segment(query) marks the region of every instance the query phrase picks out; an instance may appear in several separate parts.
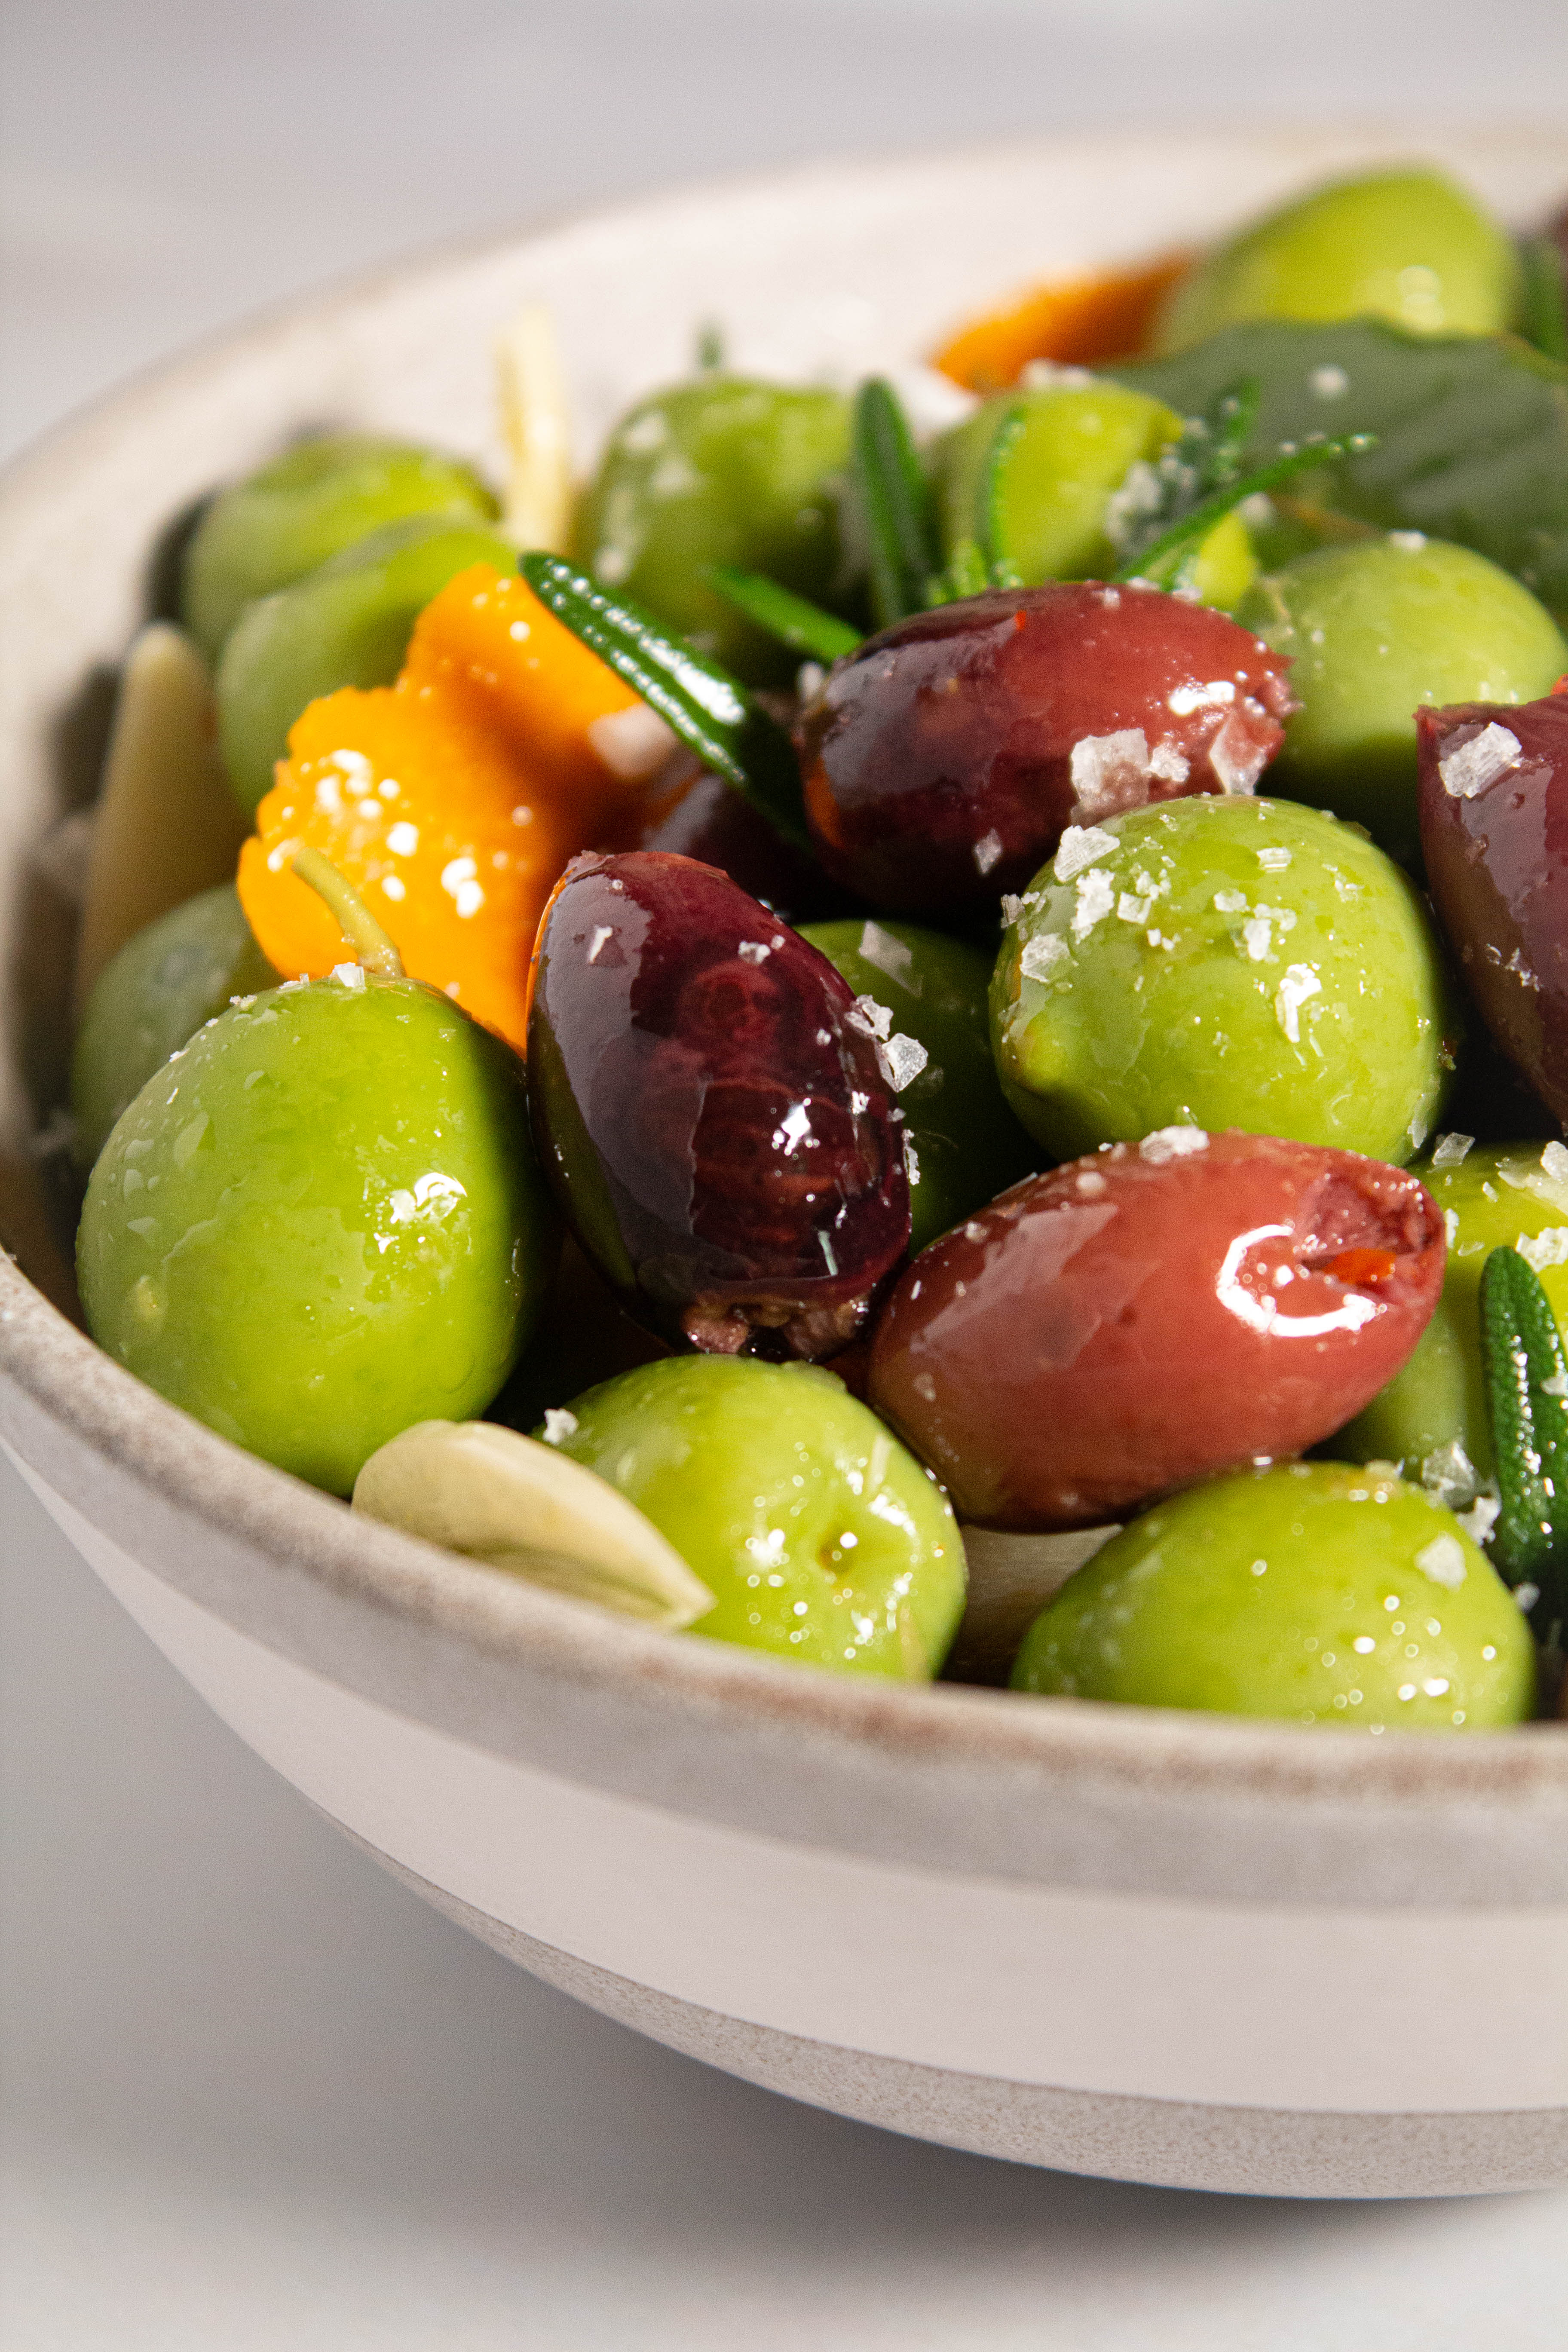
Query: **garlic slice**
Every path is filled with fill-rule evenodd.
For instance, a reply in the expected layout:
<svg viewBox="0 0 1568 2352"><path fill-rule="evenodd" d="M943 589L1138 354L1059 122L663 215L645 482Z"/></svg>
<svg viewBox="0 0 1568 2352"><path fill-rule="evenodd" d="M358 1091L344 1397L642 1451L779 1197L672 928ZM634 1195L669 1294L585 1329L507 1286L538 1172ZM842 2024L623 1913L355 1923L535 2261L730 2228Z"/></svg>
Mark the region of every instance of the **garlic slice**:
<svg viewBox="0 0 1568 2352"><path fill-rule="evenodd" d="M494 1423L432 1421L416 1424L382 1446L362 1468L353 1496L353 1508L409 1533L554 1590L673 1630L689 1624L712 1608L715 1596L646 1517L607 1482L549 1445Z"/></svg>
<svg viewBox="0 0 1568 2352"><path fill-rule="evenodd" d="M562 553L569 545L573 497L571 425L559 347L552 311L541 302L525 305L499 340L496 350L501 425L510 459L510 471L502 499L502 527L523 549Z"/></svg>
<svg viewBox="0 0 1568 2352"><path fill-rule="evenodd" d="M74 999L79 1021L96 979L119 949L148 924L205 888L231 880L247 825L227 784L217 751L212 687L205 662L190 637L170 623L157 622L143 629L133 642L124 666L90 841L78 939Z"/></svg>

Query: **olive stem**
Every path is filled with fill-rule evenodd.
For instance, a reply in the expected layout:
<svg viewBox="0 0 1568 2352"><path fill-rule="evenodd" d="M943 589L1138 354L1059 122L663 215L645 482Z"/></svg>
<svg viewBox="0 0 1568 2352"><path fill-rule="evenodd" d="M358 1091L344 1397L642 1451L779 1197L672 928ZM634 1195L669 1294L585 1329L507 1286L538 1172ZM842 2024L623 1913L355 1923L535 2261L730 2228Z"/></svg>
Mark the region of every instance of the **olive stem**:
<svg viewBox="0 0 1568 2352"><path fill-rule="evenodd" d="M363 969L392 980L405 977L405 968L395 944L373 917L359 896L321 852L304 845L296 850L291 860L292 870L320 896L340 926Z"/></svg>

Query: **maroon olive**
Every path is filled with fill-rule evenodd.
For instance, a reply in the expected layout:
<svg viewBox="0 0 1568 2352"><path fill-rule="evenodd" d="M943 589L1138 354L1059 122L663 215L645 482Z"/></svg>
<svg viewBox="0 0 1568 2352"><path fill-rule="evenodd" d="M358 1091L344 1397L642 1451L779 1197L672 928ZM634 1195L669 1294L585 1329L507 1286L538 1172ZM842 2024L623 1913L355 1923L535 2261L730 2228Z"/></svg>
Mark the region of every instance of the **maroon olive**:
<svg viewBox="0 0 1568 2352"><path fill-rule="evenodd" d="M1331 1433L1370 1400L1403 1365L1431 1315L1442 1286L1446 1252L1443 1217L1415 1176L1350 1152L1231 1131L1209 1137L1185 1127L1113 1147L1021 1183L917 1257L891 1294L874 1333L868 1400L948 1486L961 1516L994 1528L1037 1531L1121 1518L1159 1495L1249 1460L1294 1454Z"/></svg>
<svg viewBox="0 0 1568 2352"><path fill-rule="evenodd" d="M1568 694L1557 693L1525 705L1464 704L1415 713L1419 762L1418 807L1422 845L1431 897L1470 990L1493 1037L1560 1123L1568 1119Z"/></svg>
<svg viewBox="0 0 1568 2352"><path fill-rule="evenodd" d="M886 909L912 911L988 900L1026 886L1069 824L1086 824L1157 799L1194 793L1249 792L1282 741L1282 720L1292 708L1284 659L1222 613L1149 588L1076 583L984 594L910 618L872 638L836 666L800 718L796 736L812 835L828 873Z"/></svg>
<svg viewBox="0 0 1568 2352"><path fill-rule="evenodd" d="M830 882L814 857L783 840L775 829L727 782L683 751L673 757L652 788L635 845L639 848L679 854L716 867L772 908L797 920L816 919L849 909L845 894Z"/></svg>
<svg viewBox="0 0 1568 2352"><path fill-rule="evenodd" d="M676 855L638 851L574 860L548 906L536 949L528 1033L531 1104L542 1157L576 1239L637 1318L665 1336L706 1350L734 1352L773 1332L773 1346L805 1358L827 1354L854 1338L873 1294L905 1252L910 1229L909 1188L889 1056L847 984L827 960L719 870Z"/></svg>

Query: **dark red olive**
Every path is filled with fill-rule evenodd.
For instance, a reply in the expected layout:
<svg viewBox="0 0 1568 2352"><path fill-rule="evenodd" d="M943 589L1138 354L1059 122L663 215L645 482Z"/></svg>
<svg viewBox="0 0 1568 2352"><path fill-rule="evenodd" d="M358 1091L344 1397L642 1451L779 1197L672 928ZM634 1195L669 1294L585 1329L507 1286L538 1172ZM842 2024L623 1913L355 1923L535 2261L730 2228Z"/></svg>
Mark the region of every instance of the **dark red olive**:
<svg viewBox="0 0 1568 2352"><path fill-rule="evenodd" d="M1568 694L1556 693L1525 705L1468 704L1417 710L1418 809L1423 853L1433 901L1472 994L1495 1040L1560 1123L1568 1120Z"/></svg>
<svg viewBox="0 0 1568 2352"><path fill-rule="evenodd" d="M948 1486L961 1516L1001 1529L1042 1530L1120 1519L1159 1495L1252 1459L1292 1455L1331 1433L1372 1399L1406 1360L1438 1300L1447 1255L1443 1217L1415 1176L1350 1152L1230 1131L1206 1138L1190 1127L1114 1146L1021 1183L917 1257L889 1297L873 1336L868 1400Z"/></svg>
<svg viewBox="0 0 1568 2352"><path fill-rule="evenodd" d="M1151 589L1079 583L984 594L911 617L873 637L835 667L799 719L796 736L812 835L827 872L884 909L913 911L989 900L1026 886L1069 824L1089 824L1150 801L1194 793L1249 792L1279 747L1291 707L1285 660L1222 613Z"/></svg>
<svg viewBox="0 0 1568 2352"><path fill-rule="evenodd" d="M736 1352L772 1332L775 1349L807 1358L830 1353L854 1338L874 1293L906 1251L911 1219L901 1131L881 1051L849 988L827 960L719 870L673 854L633 852L576 859L548 905L536 948L528 1034L531 1108L541 1155L578 1242L639 1320L672 1339L710 1351Z"/></svg>
<svg viewBox="0 0 1568 2352"><path fill-rule="evenodd" d="M784 841L774 828L733 789L690 753L678 752L656 781L644 809L636 847L687 856L716 867L775 911L795 920L816 919L850 910L847 895L831 882L813 856Z"/></svg>

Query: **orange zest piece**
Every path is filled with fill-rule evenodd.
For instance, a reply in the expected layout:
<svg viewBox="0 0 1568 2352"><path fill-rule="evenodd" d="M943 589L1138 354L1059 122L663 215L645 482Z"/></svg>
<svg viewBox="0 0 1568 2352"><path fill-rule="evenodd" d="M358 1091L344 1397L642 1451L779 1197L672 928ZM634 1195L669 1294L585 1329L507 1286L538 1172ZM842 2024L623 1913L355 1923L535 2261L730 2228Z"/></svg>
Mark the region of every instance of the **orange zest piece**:
<svg viewBox="0 0 1568 2352"><path fill-rule="evenodd" d="M933 359L932 364L962 386L984 395L1012 386L1031 360L1086 366L1131 355L1144 346L1160 300L1190 267L1190 256L1177 253L1138 271L1103 274L1038 287L1010 308L988 315L958 332Z"/></svg>
<svg viewBox="0 0 1568 2352"><path fill-rule="evenodd" d="M632 690L542 605L521 579L480 563L454 578L418 619L401 676L392 688L342 690L311 703L289 732L289 751L258 813L258 835L242 850L237 884L246 913L267 958L284 974L320 977L353 954L320 897L289 868L300 846L318 848L362 897L394 942L410 976L433 983L521 1051L529 962L540 914L566 862L580 851L613 840L645 786L615 772L590 740L598 721L641 709Z"/></svg>
<svg viewBox="0 0 1568 2352"><path fill-rule="evenodd" d="M1371 1247L1352 1247L1314 1263L1310 1270L1352 1286L1373 1286L1391 1278L1400 1263L1395 1253Z"/></svg>

